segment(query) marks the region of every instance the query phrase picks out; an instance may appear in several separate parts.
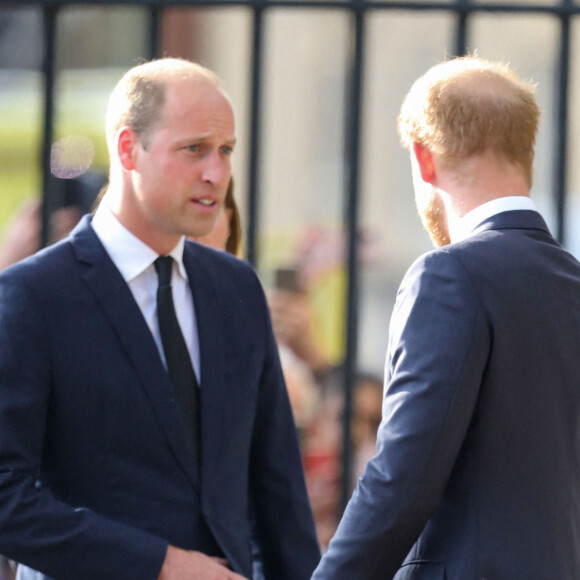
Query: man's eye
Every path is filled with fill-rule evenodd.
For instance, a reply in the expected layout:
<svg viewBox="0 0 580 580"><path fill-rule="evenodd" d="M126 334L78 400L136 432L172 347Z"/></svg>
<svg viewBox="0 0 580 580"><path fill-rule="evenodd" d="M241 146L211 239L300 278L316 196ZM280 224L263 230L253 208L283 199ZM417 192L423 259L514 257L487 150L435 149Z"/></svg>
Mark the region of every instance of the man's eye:
<svg viewBox="0 0 580 580"><path fill-rule="evenodd" d="M231 155L233 151L233 147L229 146L223 146L221 150L223 155Z"/></svg>
<svg viewBox="0 0 580 580"><path fill-rule="evenodd" d="M199 150L199 145L195 144L197 145L193 145L187 146L187 148L186 149L191 152L198 152Z"/></svg>

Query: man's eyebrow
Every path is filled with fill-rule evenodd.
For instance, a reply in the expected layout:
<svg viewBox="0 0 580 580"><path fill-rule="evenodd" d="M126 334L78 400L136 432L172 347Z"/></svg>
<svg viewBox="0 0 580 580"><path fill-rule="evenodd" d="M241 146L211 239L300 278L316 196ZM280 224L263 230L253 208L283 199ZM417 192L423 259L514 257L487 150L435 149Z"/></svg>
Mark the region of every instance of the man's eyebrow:
<svg viewBox="0 0 580 580"><path fill-rule="evenodd" d="M208 141L214 137L211 135L198 135L197 136L187 137L179 140L180 145L181 144L198 143ZM232 146L237 143L237 137L225 141L226 144Z"/></svg>

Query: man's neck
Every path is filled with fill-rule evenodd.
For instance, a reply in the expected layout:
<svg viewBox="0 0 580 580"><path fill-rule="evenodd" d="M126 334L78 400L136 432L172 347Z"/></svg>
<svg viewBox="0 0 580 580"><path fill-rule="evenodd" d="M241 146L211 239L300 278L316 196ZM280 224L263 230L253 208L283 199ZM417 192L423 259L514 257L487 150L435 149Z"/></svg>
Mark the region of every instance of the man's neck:
<svg viewBox="0 0 580 580"><path fill-rule="evenodd" d="M475 208L460 218L449 219L448 223L450 239L453 244L469 237L474 230L484 221L492 216L506 211L523 210L536 210L535 205L529 196L503 196L489 201Z"/></svg>
<svg viewBox="0 0 580 580"><path fill-rule="evenodd" d="M152 227L148 227L144 220L140 219L141 213L140 208L132 206L131 201L133 197L128 195L124 195L120 189L111 184L101 203L107 206L102 209L106 209L112 213L123 227L149 247L160 255L168 255L176 246L183 236L177 235L171 235L167 232L161 230L157 231Z"/></svg>
<svg viewBox="0 0 580 580"><path fill-rule="evenodd" d="M457 230L457 225L464 217L478 208L495 200L516 197L529 198L529 188L523 172L519 166L502 158L498 158L494 153L487 152L469 157L452 169L440 168L438 175L436 186L439 191L444 204L450 231Z"/></svg>
<svg viewBox="0 0 580 580"><path fill-rule="evenodd" d="M474 155L462 161L454 175L463 205L463 215L482 204L497 198L508 196L529 196L529 185L523 170L519 165L489 151L480 154Z"/></svg>

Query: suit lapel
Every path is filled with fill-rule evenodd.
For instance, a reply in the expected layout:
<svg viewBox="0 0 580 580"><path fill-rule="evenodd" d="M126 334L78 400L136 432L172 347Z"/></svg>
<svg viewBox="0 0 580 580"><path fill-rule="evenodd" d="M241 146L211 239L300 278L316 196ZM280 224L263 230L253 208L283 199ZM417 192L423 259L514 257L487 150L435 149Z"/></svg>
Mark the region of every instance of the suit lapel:
<svg viewBox="0 0 580 580"><path fill-rule="evenodd" d="M90 218L85 217L73 232L71 241L78 260L90 264L84 276L85 281L99 302L126 354L131 362L145 389L161 426L177 459L196 488L199 483L198 472L193 456L186 443L187 435L177 407L168 376L164 368L151 333L129 288L90 226Z"/></svg>
<svg viewBox="0 0 580 580"><path fill-rule="evenodd" d="M216 298L216 288L214 279L206 261L195 259L195 248L186 248L184 255L184 262L193 296L199 340L201 377L200 384L201 451L201 473L205 482L212 477L216 449L223 448L220 438L225 431L226 426L222 424L224 403L227 392L224 376L225 363L224 346L225 342L223 334L224 326L222 319L223 315Z"/></svg>

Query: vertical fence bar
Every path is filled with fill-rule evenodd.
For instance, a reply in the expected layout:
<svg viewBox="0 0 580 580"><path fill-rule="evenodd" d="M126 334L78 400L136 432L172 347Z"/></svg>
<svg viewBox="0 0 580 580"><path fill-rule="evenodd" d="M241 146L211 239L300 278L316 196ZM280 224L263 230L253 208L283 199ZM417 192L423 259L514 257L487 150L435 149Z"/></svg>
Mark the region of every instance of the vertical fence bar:
<svg viewBox="0 0 580 580"><path fill-rule="evenodd" d="M148 53L149 59L159 58L161 49L161 32L160 34L162 12L160 6L154 3L149 9L149 23L148 46Z"/></svg>
<svg viewBox="0 0 580 580"><path fill-rule="evenodd" d="M49 242L50 216L53 204L51 186L51 149L53 140L54 128L56 63L56 34L58 11L58 7L49 5L43 8L43 49L42 70L44 82L44 105L42 157L42 180L43 184L42 195L42 215L41 246L46 247Z"/></svg>
<svg viewBox="0 0 580 580"><path fill-rule="evenodd" d="M561 17L560 55L558 67L558 95L556 127L557 134L555 138L556 143L554 164L555 170L554 178L556 214L556 234L559 241L564 245L566 236L565 223L566 208L567 170L567 146L568 124L568 102L570 58L570 13L564 12ZM563 0L564 7L570 7L570 0Z"/></svg>
<svg viewBox="0 0 580 580"><path fill-rule="evenodd" d="M254 7L252 53L251 105L250 116L249 170L248 183L248 199L247 203L248 221L246 247L246 259L255 266L257 265L257 234L259 230L259 213L260 191L259 177L260 163L260 147L261 129L260 118L261 106L263 33L264 8L261 2L257 2Z"/></svg>
<svg viewBox="0 0 580 580"><path fill-rule="evenodd" d="M353 48L351 55L349 86L349 96L345 138L346 146L347 185L344 221L348 234L347 259L346 351L344 365L344 410L341 489L341 507L343 511L351 495L352 475L352 452L351 435L352 395L357 357L358 333L358 292L359 274L357 250L359 202L359 155L361 139L361 111L364 59L365 12L361 0L353 0L352 26Z"/></svg>
<svg viewBox="0 0 580 580"><path fill-rule="evenodd" d="M467 43L467 33L468 11L468 4L469 0L457 0L457 22L455 44L455 56L464 56L467 52L468 48Z"/></svg>

